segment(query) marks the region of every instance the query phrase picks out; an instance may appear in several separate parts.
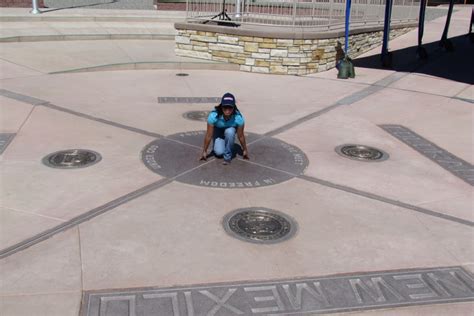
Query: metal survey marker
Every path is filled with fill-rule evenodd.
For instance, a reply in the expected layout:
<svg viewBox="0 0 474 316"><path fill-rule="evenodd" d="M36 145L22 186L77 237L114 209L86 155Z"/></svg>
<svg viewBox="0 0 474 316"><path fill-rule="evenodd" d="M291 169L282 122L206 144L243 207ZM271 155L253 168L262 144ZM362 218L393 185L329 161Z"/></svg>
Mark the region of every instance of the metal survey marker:
<svg viewBox="0 0 474 316"><path fill-rule="evenodd" d="M344 144L346 145L341 145L335 148L335 151L340 155L344 157L356 160L363 161L373 162L377 161L378 162L383 161L389 158L389 155L385 152L381 150L376 148L363 145L351 144Z"/></svg>
<svg viewBox="0 0 474 316"><path fill-rule="evenodd" d="M285 214L278 211L262 207L254 207L252 208L245 208L235 210L226 216L223 221L224 229L232 236L242 240L257 243L277 243L289 239L295 234L297 225L295 221Z"/></svg>
<svg viewBox="0 0 474 316"><path fill-rule="evenodd" d="M43 158L42 162L49 167L67 169L81 168L90 166L97 163L101 160L101 155L95 151L79 149L72 149L68 150L64 150L52 153Z"/></svg>
<svg viewBox="0 0 474 316"><path fill-rule="evenodd" d="M183 115L183 117L190 120L199 121L203 121L203 122L207 121L208 116L210 112L211 111L188 111L190 112L185 112Z"/></svg>

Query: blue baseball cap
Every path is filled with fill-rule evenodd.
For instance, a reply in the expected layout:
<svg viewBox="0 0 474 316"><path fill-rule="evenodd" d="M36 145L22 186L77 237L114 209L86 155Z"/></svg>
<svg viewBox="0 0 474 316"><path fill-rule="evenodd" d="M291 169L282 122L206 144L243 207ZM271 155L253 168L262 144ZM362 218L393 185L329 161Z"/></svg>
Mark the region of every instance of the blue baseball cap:
<svg viewBox="0 0 474 316"><path fill-rule="evenodd" d="M230 93L225 93L222 98L221 101L220 105L222 106L231 107L235 107L235 96Z"/></svg>

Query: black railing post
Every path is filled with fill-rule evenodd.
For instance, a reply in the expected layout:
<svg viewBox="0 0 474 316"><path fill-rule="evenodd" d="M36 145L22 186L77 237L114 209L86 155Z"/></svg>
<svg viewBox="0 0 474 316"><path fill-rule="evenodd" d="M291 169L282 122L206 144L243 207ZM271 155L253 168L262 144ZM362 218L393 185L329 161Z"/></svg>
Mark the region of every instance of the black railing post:
<svg viewBox="0 0 474 316"><path fill-rule="evenodd" d="M388 45L390 34L390 24L392 8L392 4L393 4L392 0L386 0L385 15L384 23L383 38L381 57L382 66L387 67L392 67L392 56L390 52L388 50Z"/></svg>
<svg viewBox="0 0 474 316"><path fill-rule="evenodd" d="M449 29L450 22L454 4L454 0L450 0L449 8L445 26L442 36L442 37L439 43L439 46L444 48L448 51L453 51L454 49L452 42L447 38Z"/></svg>

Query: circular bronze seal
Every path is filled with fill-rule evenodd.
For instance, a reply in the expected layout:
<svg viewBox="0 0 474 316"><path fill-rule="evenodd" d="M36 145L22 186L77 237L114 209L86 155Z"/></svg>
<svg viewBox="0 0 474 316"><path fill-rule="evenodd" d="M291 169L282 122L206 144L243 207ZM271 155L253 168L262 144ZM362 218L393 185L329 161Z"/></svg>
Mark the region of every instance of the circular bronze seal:
<svg viewBox="0 0 474 316"><path fill-rule="evenodd" d="M183 117L190 120L201 121L207 121L208 116L210 112L211 111L188 111L190 112L185 112L183 115Z"/></svg>
<svg viewBox="0 0 474 316"><path fill-rule="evenodd" d="M283 213L270 209L262 207L255 207L249 208L238 209L228 214L224 219L224 229L232 236L245 241L260 243L277 243L288 239L292 237L296 231L297 226L295 221Z"/></svg>
<svg viewBox="0 0 474 316"><path fill-rule="evenodd" d="M389 155L385 152L379 149L363 145L349 144L345 144L335 148L335 151L342 156L348 158L361 161L378 162L386 160L389 158Z"/></svg>
<svg viewBox="0 0 474 316"><path fill-rule="evenodd" d="M87 167L99 162L101 159L101 155L98 153L90 150L76 149L71 149L69 150L64 150L52 153L43 158L42 162L49 167L66 169L79 168Z"/></svg>

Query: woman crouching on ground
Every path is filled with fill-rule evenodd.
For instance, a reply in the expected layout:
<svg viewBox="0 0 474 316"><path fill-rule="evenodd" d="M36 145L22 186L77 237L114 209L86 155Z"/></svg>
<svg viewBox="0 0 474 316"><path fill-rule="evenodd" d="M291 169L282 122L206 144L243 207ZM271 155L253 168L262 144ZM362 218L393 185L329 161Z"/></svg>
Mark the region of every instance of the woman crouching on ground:
<svg viewBox="0 0 474 316"><path fill-rule="evenodd" d="M244 132L244 118L237 108L234 96L230 92L223 95L220 103L209 115L207 121L207 130L204 141L203 149L199 160L207 160L207 150L212 138L213 142L213 151L216 157L223 157L223 164L228 166L235 155L233 151L236 132L243 151L243 159L249 159Z"/></svg>

